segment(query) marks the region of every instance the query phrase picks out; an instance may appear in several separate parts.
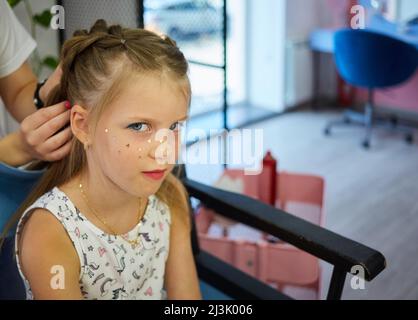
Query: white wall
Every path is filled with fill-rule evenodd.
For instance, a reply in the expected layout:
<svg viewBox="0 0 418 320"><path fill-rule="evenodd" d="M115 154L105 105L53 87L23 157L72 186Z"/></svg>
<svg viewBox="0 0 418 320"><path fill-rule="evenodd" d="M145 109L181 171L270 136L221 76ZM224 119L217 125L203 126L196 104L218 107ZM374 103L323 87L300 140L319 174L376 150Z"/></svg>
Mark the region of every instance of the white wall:
<svg viewBox="0 0 418 320"><path fill-rule="evenodd" d="M228 0L228 26L227 57L228 55L227 63L228 71L227 69L228 96L228 100L230 104L238 103L247 100L246 83L246 58L247 60L246 44L247 24L246 26L247 9L246 0Z"/></svg>
<svg viewBox="0 0 418 320"><path fill-rule="evenodd" d="M248 8L247 20L248 25L247 32L247 84L248 100L252 105L266 108L278 112L284 110L284 75L285 67L284 63L285 55L285 24L286 4L285 0L251 0L247 2Z"/></svg>
<svg viewBox="0 0 418 320"><path fill-rule="evenodd" d="M286 0L286 73L287 71L285 86L286 107L290 107L310 101L313 97L313 56L309 44L309 38L312 31L319 28L328 28L343 23L341 15L345 14L344 3L345 0ZM336 92L336 73L332 55L322 54L320 58L321 62L321 68L319 76L320 82L320 96L334 97ZM333 1L338 1L337 5L333 5ZM331 12L335 10L338 12Z"/></svg>
<svg viewBox="0 0 418 320"><path fill-rule="evenodd" d="M416 17L418 17L418 0L398 0L398 8L399 12L397 16L398 20L404 22Z"/></svg>
<svg viewBox="0 0 418 320"><path fill-rule="evenodd" d="M285 109L311 100L313 95L313 62L312 55L309 45L309 38L312 31L318 28L328 27L340 22L341 18L336 19L330 8L332 1L344 1L346 0L246 0L247 6L247 83L246 87L248 99L251 104L280 112ZM336 88L335 80L337 75L333 63L333 57L329 55L322 55L320 77L321 81L320 92L322 96L335 96Z"/></svg>
<svg viewBox="0 0 418 320"><path fill-rule="evenodd" d="M307 39L311 31L315 28L321 25L320 15L321 11L321 6L322 0L286 0L286 38L303 38Z"/></svg>
<svg viewBox="0 0 418 320"><path fill-rule="evenodd" d="M303 103L311 99L313 90L312 81L312 71L313 67L312 60L312 55L310 50L308 41L310 33L318 26L320 20L318 6L319 0L308 1L304 0L287 0L286 11L286 45L285 68L286 72L285 83L285 102L287 108Z"/></svg>

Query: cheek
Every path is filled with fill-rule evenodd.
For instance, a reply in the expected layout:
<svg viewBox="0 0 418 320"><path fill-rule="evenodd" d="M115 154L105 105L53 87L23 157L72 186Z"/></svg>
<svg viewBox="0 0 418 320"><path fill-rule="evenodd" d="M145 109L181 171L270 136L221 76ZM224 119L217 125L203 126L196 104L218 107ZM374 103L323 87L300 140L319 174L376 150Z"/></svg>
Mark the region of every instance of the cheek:
<svg viewBox="0 0 418 320"><path fill-rule="evenodd" d="M111 158L120 164L117 166L129 167L135 166L139 168L141 167L141 163L146 157L147 147L148 143L146 139L142 138L133 137L128 134L121 135L113 134L108 134L106 141L106 153L111 154Z"/></svg>
<svg viewBox="0 0 418 320"><path fill-rule="evenodd" d="M99 155L108 159L111 164L109 162L109 167L113 166L114 170L121 168L137 171L149 167L148 153L153 152L150 149L150 142L154 144L154 139L146 135L136 135L129 132L113 132L109 130L106 131L101 144L103 150L99 150ZM178 159L181 148L181 139L180 134L176 133L171 136L169 143L165 137L164 142L154 150L153 158L168 161L168 165L174 165Z"/></svg>

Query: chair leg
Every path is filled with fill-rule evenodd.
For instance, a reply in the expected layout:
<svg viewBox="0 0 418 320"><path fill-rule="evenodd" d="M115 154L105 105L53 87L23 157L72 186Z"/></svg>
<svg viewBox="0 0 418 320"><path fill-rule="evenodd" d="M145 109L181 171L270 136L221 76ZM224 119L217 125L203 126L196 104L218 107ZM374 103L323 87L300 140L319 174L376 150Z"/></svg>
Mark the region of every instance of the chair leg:
<svg viewBox="0 0 418 320"><path fill-rule="evenodd" d="M344 119L348 120L347 121L347 123L351 123L358 124L362 126L364 126L366 117L364 112L360 112L348 109L344 113Z"/></svg>
<svg viewBox="0 0 418 320"><path fill-rule="evenodd" d="M328 123L324 130L324 134L328 136L331 135L331 131L332 127L336 126L349 125L353 124L358 125L364 125L364 115L358 112L351 110L345 110L343 114L343 118L340 120L332 121Z"/></svg>
<svg viewBox="0 0 418 320"><path fill-rule="evenodd" d="M365 136L362 145L365 149L369 149L371 145L371 142L373 127L382 127L405 134L405 141L409 144L413 144L414 140L414 134L412 130L404 126L399 125L397 115L392 115L389 117L380 117L375 115L374 98L374 93L372 89L369 89L368 96L368 101L364 109L364 113L357 112L353 110L344 110L343 119L329 122L323 131L326 136L330 135L332 127L337 126L351 124L360 125L365 127Z"/></svg>
<svg viewBox="0 0 418 320"><path fill-rule="evenodd" d="M348 124L347 120L345 119L341 120L340 120L329 122L324 130L324 134L328 136L331 135L331 131L332 127L340 125L343 125Z"/></svg>
<svg viewBox="0 0 418 320"><path fill-rule="evenodd" d="M366 106L365 111L365 125L366 131L365 138L362 144L365 149L369 149L370 148L371 134L372 136L373 120L374 109L373 105L368 103Z"/></svg>
<svg viewBox="0 0 418 320"><path fill-rule="evenodd" d="M411 133L409 133L405 135L405 141L410 145L412 145L414 142L414 135Z"/></svg>
<svg viewBox="0 0 418 320"><path fill-rule="evenodd" d="M391 117L390 122L389 122L382 120L377 120L375 119L374 123L374 127L378 127L391 130L393 132L397 132L403 134L406 142L409 144L413 144L414 140L414 132L411 128L398 124L398 122L396 122L395 126L394 124Z"/></svg>

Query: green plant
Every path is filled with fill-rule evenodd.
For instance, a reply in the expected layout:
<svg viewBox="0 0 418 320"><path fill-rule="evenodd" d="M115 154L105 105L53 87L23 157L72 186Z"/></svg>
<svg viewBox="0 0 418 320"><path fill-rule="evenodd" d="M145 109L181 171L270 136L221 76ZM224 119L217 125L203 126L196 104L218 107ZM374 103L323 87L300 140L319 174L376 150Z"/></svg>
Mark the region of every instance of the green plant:
<svg viewBox="0 0 418 320"><path fill-rule="evenodd" d="M24 4L28 17L30 21L30 27L31 35L36 42L36 37L37 27L41 27L46 29L49 28L52 17L49 9L45 9L42 13L34 14L29 0L8 0L9 5L13 8L21 2ZM33 53L32 60L33 58L33 63L34 73L39 77L44 67L49 68L53 70L57 67L58 63L58 59L53 56L49 56L41 57L38 49L36 48Z"/></svg>

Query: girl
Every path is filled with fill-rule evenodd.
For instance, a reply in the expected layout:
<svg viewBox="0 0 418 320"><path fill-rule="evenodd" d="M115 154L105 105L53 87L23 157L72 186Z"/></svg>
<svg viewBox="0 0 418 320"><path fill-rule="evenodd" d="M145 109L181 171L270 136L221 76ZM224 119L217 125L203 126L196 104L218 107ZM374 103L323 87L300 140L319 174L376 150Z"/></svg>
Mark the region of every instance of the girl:
<svg viewBox="0 0 418 320"><path fill-rule="evenodd" d="M70 113L71 130L74 136L70 155L50 166L38 185L17 213L16 255L19 269L26 286L28 299L201 299L190 241L190 225L186 192L180 181L170 172L175 165L163 160L173 151L177 160L177 152L166 146L162 157L159 151L166 141L156 138L157 130L170 130L178 144L181 124L186 120L191 96L190 84L187 76L188 64L172 39L141 29L128 29L115 25L108 28L105 21L99 19L89 31L78 31L62 47L62 81L49 96L48 106L63 99L72 102Z"/></svg>

